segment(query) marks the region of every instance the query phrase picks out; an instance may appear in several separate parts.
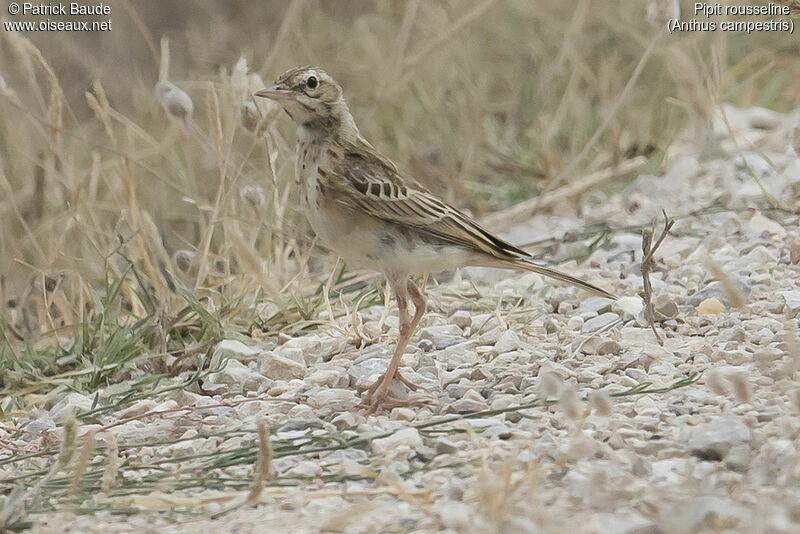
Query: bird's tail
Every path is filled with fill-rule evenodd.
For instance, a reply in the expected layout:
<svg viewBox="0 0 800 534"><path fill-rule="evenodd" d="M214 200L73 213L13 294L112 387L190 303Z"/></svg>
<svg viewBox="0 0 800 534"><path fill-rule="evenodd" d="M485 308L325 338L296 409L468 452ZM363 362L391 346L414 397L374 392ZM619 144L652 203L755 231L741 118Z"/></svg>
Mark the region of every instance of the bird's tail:
<svg viewBox="0 0 800 534"><path fill-rule="evenodd" d="M596 295L616 300L617 297L605 290L592 284L560 271L539 265L526 258L516 258L512 260L508 260L509 267L537 273L569 284L585 290Z"/></svg>

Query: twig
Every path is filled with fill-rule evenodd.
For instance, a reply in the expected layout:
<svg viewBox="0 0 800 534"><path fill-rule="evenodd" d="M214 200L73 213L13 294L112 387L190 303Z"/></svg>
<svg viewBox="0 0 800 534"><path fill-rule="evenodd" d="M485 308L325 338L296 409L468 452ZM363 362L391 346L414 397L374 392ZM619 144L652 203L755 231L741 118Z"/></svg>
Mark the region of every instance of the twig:
<svg viewBox="0 0 800 534"><path fill-rule="evenodd" d="M659 344L663 346L663 341L656 329L655 324L655 312L652 300L652 287L650 279L650 272L656 265L654 258L656 252L668 234L675 221L669 218L664 210L662 210L665 222L664 230L653 246L652 241L655 231L656 219L654 219L651 228L645 228L642 233L642 241L643 259L641 265L641 271L643 279L644 293L644 297L646 304L646 316L656 338Z"/></svg>

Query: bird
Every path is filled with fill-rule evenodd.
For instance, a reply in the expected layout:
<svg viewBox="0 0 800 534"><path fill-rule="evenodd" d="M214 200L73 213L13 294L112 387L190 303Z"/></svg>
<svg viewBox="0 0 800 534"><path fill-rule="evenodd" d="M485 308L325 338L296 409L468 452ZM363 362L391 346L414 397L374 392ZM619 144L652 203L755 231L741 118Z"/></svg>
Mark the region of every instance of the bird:
<svg viewBox="0 0 800 534"><path fill-rule="evenodd" d="M529 271L573 285L596 295L614 299L610 292L573 276L536 263L528 253L484 229L470 216L443 200L412 178L400 172L392 161L380 153L361 134L347 103L341 86L323 69L313 66L289 68L272 85L253 94L275 101L297 125L295 176L306 216L319 241L349 263L383 273L396 296L399 318L398 339L386 371L366 391L361 404L370 415L384 408L416 405L431 401L423 395L399 400L389 395L393 381L397 379L413 391L424 390L399 372L401 359L414 332L426 312L426 298L413 282L413 277L472 265Z"/></svg>

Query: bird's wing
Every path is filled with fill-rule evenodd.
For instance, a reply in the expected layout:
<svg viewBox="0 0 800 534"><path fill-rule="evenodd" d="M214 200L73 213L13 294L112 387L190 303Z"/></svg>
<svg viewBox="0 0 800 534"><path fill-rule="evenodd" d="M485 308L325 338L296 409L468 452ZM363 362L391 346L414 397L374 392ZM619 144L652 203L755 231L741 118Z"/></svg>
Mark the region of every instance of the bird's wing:
<svg viewBox="0 0 800 534"><path fill-rule="evenodd" d="M352 209L363 211L379 219L412 228L451 244L487 254L501 260L512 260L529 255L525 252L486 231L467 215L443 201L418 184L402 178L392 163L368 148L352 145L335 148L328 165L318 169L320 185L326 192L326 196Z"/></svg>
<svg viewBox="0 0 800 534"><path fill-rule="evenodd" d="M358 146L346 145L332 149L329 164L318 169L319 183L326 196L351 209L365 212L379 219L414 229L444 242L470 250L484 257L483 264L523 269L563 281L604 297L615 298L612 294L603 289L565 273L535 263L526 252L490 233L461 211L449 205L418 184L403 179L393 164L366 145Z"/></svg>

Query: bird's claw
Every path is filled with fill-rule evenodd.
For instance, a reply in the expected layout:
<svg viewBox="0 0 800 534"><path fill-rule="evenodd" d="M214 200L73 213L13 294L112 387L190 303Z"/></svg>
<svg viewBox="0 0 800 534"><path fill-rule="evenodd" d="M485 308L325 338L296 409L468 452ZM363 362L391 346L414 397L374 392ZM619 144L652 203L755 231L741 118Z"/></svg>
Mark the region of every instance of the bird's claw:
<svg viewBox="0 0 800 534"><path fill-rule="evenodd" d="M384 374L374 383L367 390L363 401L359 406L366 409L366 415L371 415L383 408L388 408L414 406L431 403L433 401L429 397L419 396L406 399L396 399L389 396L392 381ZM407 379L398 372L394 376L413 391L423 390L427 392L427 389L414 383Z"/></svg>

